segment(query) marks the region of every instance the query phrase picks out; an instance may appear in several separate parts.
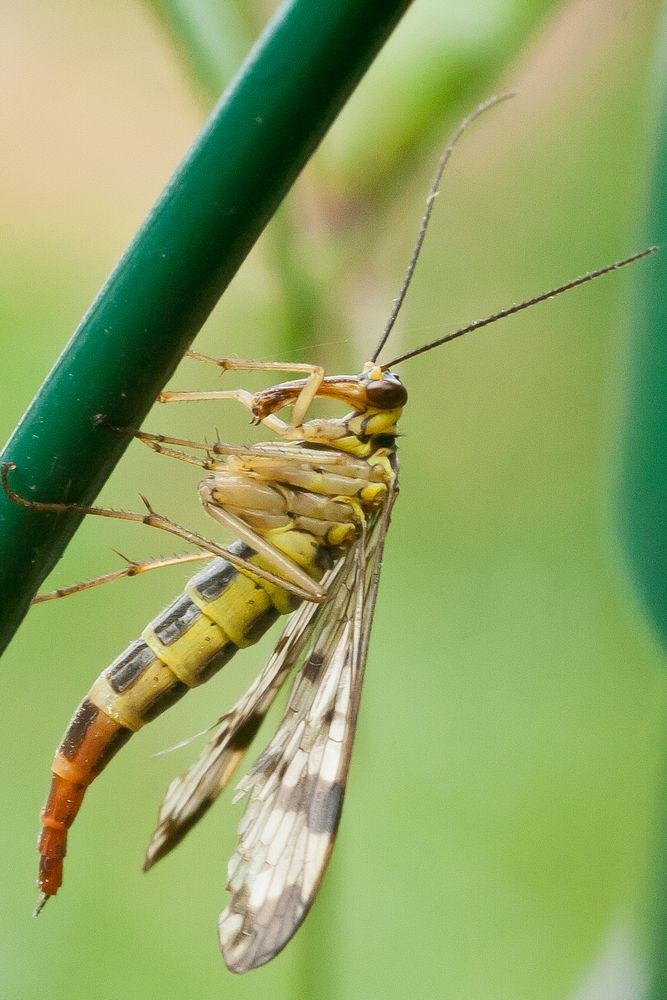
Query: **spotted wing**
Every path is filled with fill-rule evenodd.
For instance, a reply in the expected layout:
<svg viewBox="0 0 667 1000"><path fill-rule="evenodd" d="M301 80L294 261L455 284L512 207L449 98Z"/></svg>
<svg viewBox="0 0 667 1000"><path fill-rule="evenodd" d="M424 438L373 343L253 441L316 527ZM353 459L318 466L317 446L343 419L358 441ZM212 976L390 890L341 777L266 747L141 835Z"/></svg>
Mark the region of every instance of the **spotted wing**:
<svg viewBox="0 0 667 1000"><path fill-rule="evenodd" d="M233 896L219 920L220 947L229 970L241 973L266 963L286 945L302 922L314 900L331 853L340 816L356 724L369 638L378 585L382 551L393 499L392 495L367 539L362 537L346 558L336 593L322 608L319 631L294 684L285 714L270 744L238 786L237 797L249 796L239 830L240 842L229 864L228 888Z"/></svg>
<svg viewBox="0 0 667 1000"><path fill-rule="evenodd" d="M226 786L249 747L267 712L296 663L307 654L323 623L321 611L327 606L308 602L303 604L291 615L271 657L250 688L216 725L214 735L190 768L171 782L160 808L157 825L147 849L144 870L148 870L175 846L206 811ZM344 576L345 560L341 561L323 577L323 584L332 598L337 594Z"/></svg>

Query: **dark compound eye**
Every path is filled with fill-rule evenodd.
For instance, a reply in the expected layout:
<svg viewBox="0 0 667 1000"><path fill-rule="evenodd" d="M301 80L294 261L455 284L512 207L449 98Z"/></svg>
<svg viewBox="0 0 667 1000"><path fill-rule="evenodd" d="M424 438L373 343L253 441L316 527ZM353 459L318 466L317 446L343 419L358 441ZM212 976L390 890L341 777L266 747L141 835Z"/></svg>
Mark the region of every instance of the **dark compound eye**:
<svg viewBox="0 0 667 1000"><path fill-rule="evenodd" d="M407 401L407 392L397 376L392 372L387 372L378 380L369 379L366 383L367 398L370 404L380 409L393 409L403 407Z"/></svg>

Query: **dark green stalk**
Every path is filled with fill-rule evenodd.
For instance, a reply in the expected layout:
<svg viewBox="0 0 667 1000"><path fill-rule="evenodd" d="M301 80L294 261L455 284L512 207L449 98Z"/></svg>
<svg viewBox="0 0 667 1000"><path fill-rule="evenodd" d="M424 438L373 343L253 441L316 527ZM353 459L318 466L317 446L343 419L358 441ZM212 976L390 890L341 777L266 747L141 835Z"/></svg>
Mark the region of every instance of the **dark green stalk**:
<svg viewBox="0 0 667 1000"><path fill-rule="evenodd" d="M250 39L256 33L250 7L245 3L231 2L223 8L210 0L151 0L151 6L169 36L197 90L208 104L216 97L231 75L227 70L229 51L239 47L243 38ZM305 345L312 342L312 334L325 310L321 307L325 299L321 285L310 266L303 237L297 239L293 207L283 202L273 219L271 228L265 237L266 258L281 289L280 301L273 315L274 340L281 350L281 357L288 358Z"/></svg>
<svg viewBox="0 0 667 1000"><path fill-rule="evenodd" d="M107 429L107 424L137 427L278 205L355 86L409 4L409 0L339 0L330 4L315 0L287 0L276 13L132 243L93 304L0 457L17 465L12 484L23 497L90 504L127 446L127 438ZM81 519L74 515L46 515L25 510L0 497L0 650L6 646L42 580L56 563Z"/></svg>

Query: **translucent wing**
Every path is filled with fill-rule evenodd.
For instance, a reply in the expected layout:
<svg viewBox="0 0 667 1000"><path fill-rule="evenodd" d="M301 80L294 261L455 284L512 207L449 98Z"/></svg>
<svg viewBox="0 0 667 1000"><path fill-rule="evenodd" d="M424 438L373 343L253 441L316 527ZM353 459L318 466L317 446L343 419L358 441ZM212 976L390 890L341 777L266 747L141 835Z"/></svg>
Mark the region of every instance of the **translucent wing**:
<svg viewBox="0 0 667 1000"><path fill-rule="evenodd" d="M237 797L250 796L239 830L240 842L230 861L228 888L233 896L219 920L220 945L228 968L238 974L266 963L282 949L300 926L316 895L334 843L350 761L382 555L394 493L367 538L362 536L345 560L335 593L320 610L320 626L311 650L296 679L285 713L273 740L238 786Z"/></svg>
<svg viewBox="0 0 667 1000"><path fill-rule="evenodd" d="M291 615L269 660L250 688L219 721L215 728L215 733L191 767L171 782L159 811L158 824L151 838L146 854L144 870L148 869L177 845L189 830L206 811L226 786L236 770L270 707L295 664L308 652L312 639L317 636L322 625L322 613L326 605L304 603ZM326 574L322 582L333 600L344 576L344 559Z"/></svg>

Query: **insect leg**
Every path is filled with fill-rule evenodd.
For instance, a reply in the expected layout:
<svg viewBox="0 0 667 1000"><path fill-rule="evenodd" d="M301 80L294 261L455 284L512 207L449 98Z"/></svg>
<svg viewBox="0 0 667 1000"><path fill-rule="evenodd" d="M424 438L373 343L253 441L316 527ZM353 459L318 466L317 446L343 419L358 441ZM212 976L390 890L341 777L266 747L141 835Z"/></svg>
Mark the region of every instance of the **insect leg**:
<svg viewBox="0 0 667 1000"><path fill-rule="evenodd" d="M94 516L99 516L145 524L171 533L215 556L225 559L244 573L253 577L258 577L291 592L305 600L322 601L326 598L320 588L304 589L290 579L286 580L273 573L247 561L239 557L233 552L192 531L181 526L153 510L149 502L145 497L141 497L147 508L148 514L112 510L105 508L91 507L74 503L52 503L28 500L13 491L8 484L8 473L16 467L13 463L5 463L0 470L1 483L8 499L22 507L45 512L66 513L78 513Z"/></svg>
<svg viewBox="0 0 667 1000"><path fill-rule="evenodd" d="M157 398L157 402L164 403L209 400L230 399L240 402L253 416L253 420L257 421L253 408L255 396L250 392L242 389L223 391L184 391L165 391L160 393ZM262 423L277 435L289 439L300 440L301 436L294 428L273 414L269 414L258 421Z"/></svg>
<svg viewBox="0 0 667 1000"><path fill-rule="evenodd" d="M203 485L200 490L205 510L216 520L234 533L259 554L268 565L279 573L286 589L300 588L295 593L307 592L309 601L322 601L327 594L318 584L288 556L283 553L247 524L247 522L225 510L217 503L206 498L214 492L215 487L207 488Z"/></svg>
<svg viewBox="0 0 667 1000"><path fill-rule="evenodd" d="M165 447L161 442L147 440L142 438L142 443L146 444L155 453L197 466L206 470L214 471L220 468L221 463L216 461L212 458L205 459L196 457L169 447Z"/></svg>
<svg viewBox="0 0 667 1000"><path fill-rule="evenodd" d="M356 460L348 454L331 450L316 449L296 446L292 447L282 442L278 443L268 442L250 445L232 444L220 442L200 442L141 431L128 430L124 432L145 444L158 454L168 454L167 450L153 446L163 444L176 445L181 447L207 451L211 454L227 457L232 456L243 459L243 465L248 471L275 463L277 458L283 461L293 459L301 463L306 462L322 467L345 467L351 470L356 470L356 475L362 477L368 474L368 464L361 460ZM302 440L310 441L310 433L306 426ZM313 435L314 440L321 441L321 435Z"/></svg>
<svg viewBox="0 0 667 1000"><path fill-rule="evenodd" d="M200 552L143 561L134 561L121 556L129 564L125 567L75 584L38 595L33 599L32 604L37 604L67 596L124 578L137 576L142 573L161 568L210 559L210 552Z"/></svg>
<svg viewBox="0 0 667 1000"><path fill-rule="evenodd" d="M227 455L238 454L254 454L253 447L231 444L224 444L218 441L213 443L196 441L160 434L155 434L139 430L126 430L118 428L114 428L135 438L160 454L162 450L155 446L164 444L204 451L215 454Z"/></svg>
<svg viewBox="0 0 667 1000"><path fill-rule="evenodd" d="M272 443L259 443L252 445L229 444L218 441L214 442L201 442L142 431L125 430L118 428L113 428L134 437L152 449L153 443L165 444L206 451L217 455L241 457L245 459L275 459L277 446ZM294 458L300 460L315 460L321 465L336 465L349 464L350 456L337 452L316 451L302 448L290 448L280 444L280 455L284 458ZM367 471L366 463L360 463L359 469ZM163 453L154 447L156 453Z"/></svg>
<svg viewBox="0 0 667 1000"><path fill-rule="evenodd" d="M301 426L308 410L319 390L324 376L324 369L320 366L306 363L282 362L261 362L257 361L225 358L216 358L194 352L188 352L187 356L193 359L219 367L224 371L264 371L302 373L306 376L302 387L293 405L291 419L288 426L292 430Z"/></svg>
<svg viewBox="0 0 667 1000"><path fill-rule="evenodd" d="M214 471L219 471L225 467L225 463L217 462L212 458L200 459L178 450L164 446L163 442L172 440L184 447L196 447L207 450L211 454L221 454L226 457L232 456L243 459L245 465L254 461L261 466L262 462L270 461L275 462L275 452L263 453L257 448L247 447L247 448L224 445L209 445L177 439L169 439L162 435L145 435L140 432L135 436L157 454L195 465L204 469ZM293 450L280 453L283 457L303 459L303 450ZM333 464L344 464L339 459Z"/></svg>
<svg viewBox="0 0 667 1000"><path fill-rule="evenodd" d="M221 463L211 458L205 459L195 457L171 447L165 447L161 442L151 440L144 438L139 439L156 453L168 457L209 470L215 471L220 468Z"/></svg>
<svg viewBox="0 0 667 1000"><path fill-rule="evenodd" d="M315 462L321 466L349 466L353 460L349 455L338 452L318 450L296 447L291 448L282 443L259 443L251 445L231 444L218 441L212 442L202 442L165 435L119 428L111 428L135 438L158 454L163 454L169 457L181 457L182 452L174 453L171 449L159 447L163 444L175 445L180 447L206 451L210 454L228 457L232 456L244 459L244 465L252 466L275 461L278 453L283 460L294 459L300 462L306 461ZM358 465L359 475L367 474L367 464L360 461ZM311 440L307 433L302 440ZM314 440L321 440L318 435Z"/></svg>
<svg viewBox="0 0 667 1000"><path fill-rule="evenodd" d="M224 371L230 370L237 371L267 371L297 373L306 374L304 385L294 403L290 428L300 427L310 406L318 391L324 377L324 369L320 366L306 363L260 362L256 361L224 358L217 358L188 351L188 357L218 366Z"/></svg>

